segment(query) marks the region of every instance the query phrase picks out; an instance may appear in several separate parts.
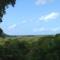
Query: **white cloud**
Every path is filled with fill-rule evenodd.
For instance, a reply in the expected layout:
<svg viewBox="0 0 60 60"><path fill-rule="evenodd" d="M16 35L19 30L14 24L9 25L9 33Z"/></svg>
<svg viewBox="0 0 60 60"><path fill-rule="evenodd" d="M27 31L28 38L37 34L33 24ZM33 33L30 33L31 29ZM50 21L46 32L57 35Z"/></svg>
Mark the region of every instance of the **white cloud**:
<svg viewBox="0 0 60 60"><path fill-rule="evenodd" d="M47 21L56 19L59 15L59 13L57 12L52 12L48 14L40 17L39 20Z"/></svg>
<svg viewBox="0 0 60 60"><path fill-rule="evenodd" d="M53 2L53 0L36 0L35 4L38 5L45 5L45 4Z"/></svg>
<svg viewBox="0 0 60 60"><path fill-rule="evenodd" d="M15 24L13 24L9 26L8 29L12 29L16 27L18 25Z"/></svg>

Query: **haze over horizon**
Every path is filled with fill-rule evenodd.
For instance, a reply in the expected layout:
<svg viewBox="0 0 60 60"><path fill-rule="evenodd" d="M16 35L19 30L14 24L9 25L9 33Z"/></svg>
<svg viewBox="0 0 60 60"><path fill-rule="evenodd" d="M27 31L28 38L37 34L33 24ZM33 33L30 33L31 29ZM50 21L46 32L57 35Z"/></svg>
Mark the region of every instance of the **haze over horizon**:
<svg viewBox="0 0 60 60"><path fill-rule="evenodd" d="M14 8L10 6L8 7L10 8L6 9L6 13L3 18L3 22L1 23L1 27L5 33L12 35L34 35L49 34L53 34L60 33L60 7L59 9L60 4L60 0L16 0L16 4Z"/></svg>

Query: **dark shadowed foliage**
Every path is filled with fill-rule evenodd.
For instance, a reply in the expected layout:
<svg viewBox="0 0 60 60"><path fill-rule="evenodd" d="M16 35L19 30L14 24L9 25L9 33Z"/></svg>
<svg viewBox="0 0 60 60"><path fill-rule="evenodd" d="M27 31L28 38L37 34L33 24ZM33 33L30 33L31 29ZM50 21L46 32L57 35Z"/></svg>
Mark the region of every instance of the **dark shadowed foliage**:
<svg viewBox="0 0 60 60"><path fill-rule="evenodd" d="M5 13L6 13L6 9L8 6L9 5L15 6L13 5L15 5L15 1L17 0L0 0L0 22L2 22L2 18Z"/></svg>
<svg viewBox="0 0 60 60"><path fill-rule="evenodd" d="M15 39L9 38L10 39L5 38L4 40L4 38L0 38L0 60L60 60L60 36L58 37L54 36L54 37L52 36L48 37L50 36L43 37L39 37L37 38L36 36L31 38L28 38L26 35L26 39L22 37L18 38L13 38ZM36 39L36 40L35 41L35 39ZM32 40L34 41L31 41Z"/></svg>

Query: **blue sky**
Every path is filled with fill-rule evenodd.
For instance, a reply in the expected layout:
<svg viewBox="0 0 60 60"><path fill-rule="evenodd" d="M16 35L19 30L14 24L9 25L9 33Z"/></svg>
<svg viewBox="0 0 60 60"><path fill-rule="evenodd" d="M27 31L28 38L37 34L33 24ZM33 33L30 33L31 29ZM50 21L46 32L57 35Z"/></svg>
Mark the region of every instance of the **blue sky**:
<svg viewBox="0 0 60 60"><path fill-rule="evenodd" d="M10 8L6 9L6 13L3 18L3 23L1 23L1 26L5 33L12 35L34 35L49 34L53 34L60 33L60 6L59 8L60 4L60 0L16 0L16 4L14 8L10 6L8 7Z"/></svg>

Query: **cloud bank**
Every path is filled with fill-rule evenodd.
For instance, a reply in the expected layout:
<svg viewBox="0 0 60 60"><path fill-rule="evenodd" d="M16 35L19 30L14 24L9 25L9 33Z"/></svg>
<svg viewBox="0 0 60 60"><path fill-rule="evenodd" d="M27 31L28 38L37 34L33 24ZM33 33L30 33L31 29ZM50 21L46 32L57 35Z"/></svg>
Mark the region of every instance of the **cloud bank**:
<svg viewBox="0 0 60 60"><path fill-rule="evenodd" d="M35 4L38 5L45 5L45 4L53 2L53 0L36 0Z"/></svg>
<svg viewBox="0 0 60 60"><path fill-rule="evenodd" d="M39 20L43 21L47 21L56 19L59 15L59 13L57 12L52 12L46 15L42 16L41 17L40 15Z"/></svg>

